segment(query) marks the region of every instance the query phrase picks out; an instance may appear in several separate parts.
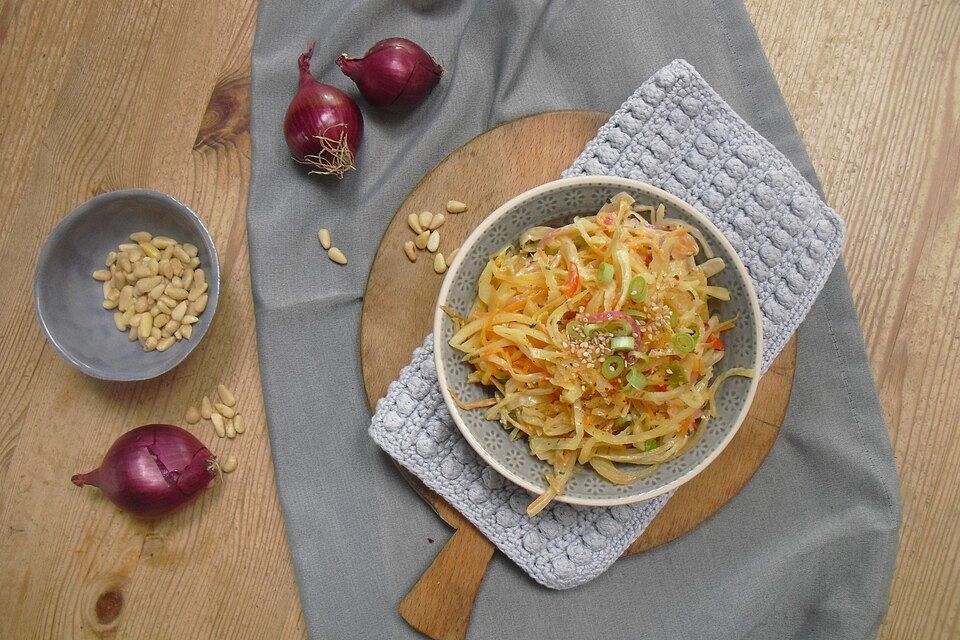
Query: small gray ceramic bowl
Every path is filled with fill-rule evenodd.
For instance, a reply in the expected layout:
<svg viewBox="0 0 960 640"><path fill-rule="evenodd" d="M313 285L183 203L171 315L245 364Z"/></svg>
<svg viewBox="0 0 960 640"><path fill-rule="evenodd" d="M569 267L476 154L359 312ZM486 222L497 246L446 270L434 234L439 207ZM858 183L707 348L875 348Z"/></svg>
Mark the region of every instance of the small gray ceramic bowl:
<svg viewBox="0 0 960 640"><path fill-rule="evenodd" d="M714 307L723 318L739 316L736 326L724 336L726 355L714 368L717 374L731 367L748 367L759 371L762 346L760 310L748 273L728 241L712 223L691 205L649 184L623 178L595 176L562 179L536 187L507 202L485 219L463 243L442 284L434 321L434 343L438 380L447 407L467 442L490 465L509 480L535 494L543 493L544 473L551 467L530 454L527 439L508 440L508 432L496 421L483 419L483 411L461 411L453 400L451 389L466 403L490 397L492 390L466 381L471 368L448 343L454 332L453 324L439 306L444 304L465 317L476 300L478 279L489 258L507 244L516 244L523 230L539 225L556 226L568 223L575 216L594 215L607 199L624 190L641 205L664 205L667 217L679 219L701 231L713 253L723 258L728 267L712 278L710 282L730 289L731 300ZM588 469L578 469L557 501L593 506L613 506L646 500L676 488L694 477L719 455L736 433L746 415L756 390L757 378L730 377L716 393L718 416L710 421L698 442L678 457L660 465L654 474L629 485L614 485Z"/></svg>
<svg viewBox="0 0 960 640"><path fill-rule="evenodd" d="M84 373L103 380L130 381L150 379L171 370L186 358L205 335L216 311L220 282L219 265L215 246L205 226L191 209L169 195L146 189L129 189L102 194L82 204L61 221L46 240L39 257L34 280L35 310L42 329L53 346L65 360ZM110 251L116 251L119 244L129 242L129 234L143 230L195 245L209 285L207 307L194 327L191 339L178 341L165 352L145 352L139 343L129 341L126 334L117 330L111 312L102 308L103 297L102 284L92 278L93 271L104 268L104 261Z"/></svg>

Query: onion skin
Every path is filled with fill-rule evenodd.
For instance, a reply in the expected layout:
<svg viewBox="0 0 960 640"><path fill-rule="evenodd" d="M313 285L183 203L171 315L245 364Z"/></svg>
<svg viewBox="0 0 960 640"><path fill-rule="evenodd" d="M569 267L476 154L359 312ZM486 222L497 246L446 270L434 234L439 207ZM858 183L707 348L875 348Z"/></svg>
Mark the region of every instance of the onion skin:
<svg viewBox="0 0 960 640"><path fill-rule="evenodd" d="M201 441L180 427L162 424L151 424L136 428L120 436L107 451L99 468L84 474L76 474L70 479L76 486L95 485L115 504L125 511L143 518L155 518L171 512L183 506L202 493L217 474L216 458Z"/></svg>
<svg viewBox="0 0 960 640"><path fill-rule="evenodd" d="M363 136L363 119L359 108L350 96L335 87L318 82L312 75L309 68L314 48L312 43L308 50L299 57L299 87L287 110L284 120L284 133L288 147L296 161L313 167L311 173L341 175L352 168Z"/></svg>
<svg viewBox="0 0 960 640"><path fill-rule="evenodd" d="M392 112L406 112L419 105L429 94L438 83L443 73L443 68L421 47L412 41L402 38L389 38L377 42L360 58L351 58L343 53L336 61L343 73L353 80L362 94L371 104Z"/></svg>

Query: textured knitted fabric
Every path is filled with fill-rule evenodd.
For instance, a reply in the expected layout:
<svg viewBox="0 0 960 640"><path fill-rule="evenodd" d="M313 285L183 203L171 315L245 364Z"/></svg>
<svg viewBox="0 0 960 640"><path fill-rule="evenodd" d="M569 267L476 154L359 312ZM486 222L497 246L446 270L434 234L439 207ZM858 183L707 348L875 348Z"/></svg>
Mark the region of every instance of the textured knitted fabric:
<svg viewBox="0 0 960 640"><path fill-rule="evenodd" d="M713 221L738 252L753 280L763 316L764 372L805 317L840 254L844 224L785 157L740 118L686 61L677 60L660 70L622 105L564 175L617 175L653 183L692 204ZM460 435L442 400L433 359L432 340L429 336L378 405L369 430L377 444L460 511L525 572L547 588L564 589L584 583L602 573L641 534L672 493L633 505L605 508L580 507L556 502L531 519L524 513L531 495L509 482L482 461Z"/></svg>

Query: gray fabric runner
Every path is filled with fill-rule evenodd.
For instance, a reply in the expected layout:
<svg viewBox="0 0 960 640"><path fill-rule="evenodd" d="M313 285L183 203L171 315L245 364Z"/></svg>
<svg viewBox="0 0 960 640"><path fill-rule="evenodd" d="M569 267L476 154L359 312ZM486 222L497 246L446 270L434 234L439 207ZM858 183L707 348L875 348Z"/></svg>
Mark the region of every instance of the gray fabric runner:
<svg viewBox="0 0 960 640"><path fill-rule="evenodd" d="M406 193L429 168L466 140L502 121L543 110L581 108L612 111L654 71L676 57L688 59L739 114L786 155L814 185L818 183L743 7L734 2L593 2L390 0L329 3L321 9L306 2L261 1L253 60L253 176L247 213L263 387L280 495L308 627L313 638L418 638L396 613L396 605L449 536L449 529L402 480L393 465L365 434L369 419L359 367L358 326L365 280L381 234ZM899 525L898 482L844 269L838 266L800 331L798 368L790 409L772 453L746 489L715 517L677 542L617 563L600 578L575 589L559 593L539 586L503 557L495 556L477 601L469 638L873 638L886 605ZM367 127L357 170L340 181L306 176L289 158L282 135L282 117L297 84L296 59L312 39L318 40L313 70L320 80L354 91L332 62L341 51L359 54L378 39L397 34L419 41L448 71L428 102L408 117L381 114L360 101ZM316 241L316 229L328 226L351 262L342 269L328 262Z"/></svg>

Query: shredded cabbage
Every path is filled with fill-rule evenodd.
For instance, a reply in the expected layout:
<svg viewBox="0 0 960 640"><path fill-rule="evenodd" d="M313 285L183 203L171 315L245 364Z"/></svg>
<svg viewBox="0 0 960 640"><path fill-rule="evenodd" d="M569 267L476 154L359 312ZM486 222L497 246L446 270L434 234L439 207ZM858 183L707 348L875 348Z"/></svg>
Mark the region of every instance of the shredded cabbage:
<svg viewBox="0 0 960 640"><path fill-rule="evenodd" d="M463 360L475 368L469 380L496 388L493 400L461 406L484 410L487 417L501 422L511 438L526 437L532 454L551 465L544 492L528 506L528 514L534 515L561 494L578 465L587 465L610 482L626 485L655 472L656 466L681 454L698 438L709 418L715 416L714 396L720 383L731 375L753 377L752 369L730 368L714 378L713 367L722 359L724 346L719 334L733 327L735 320L722 321L708 310L708 298L729 300L729 291L707 281L726 266L704 246L707 261L696 264L703 240L698 231L679 221L665 218L664 207L638 207L627 193L619 193L594 216L580 217L561 228L535 227L522 234L519 248L507 246L490 259L479 278L477 299L466 319L449 312L458 328L449 345L464 353ZM613 265L613 281L602 286L597 280L600 264ZM617 464L634 465L627 471Z"/></svg>

